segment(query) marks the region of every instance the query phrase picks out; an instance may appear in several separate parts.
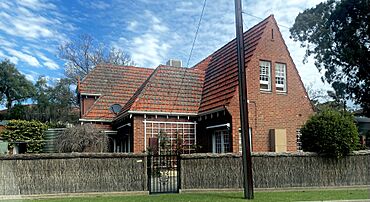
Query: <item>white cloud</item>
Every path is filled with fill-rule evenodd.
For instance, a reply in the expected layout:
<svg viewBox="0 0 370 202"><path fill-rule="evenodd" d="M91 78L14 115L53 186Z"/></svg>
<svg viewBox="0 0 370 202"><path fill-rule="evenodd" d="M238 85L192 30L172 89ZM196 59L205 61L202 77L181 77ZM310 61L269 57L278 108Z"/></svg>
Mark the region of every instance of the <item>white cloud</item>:
<svg viewBox="0 0 370 202"><path fill-rule="evenodd" d="M166 43L161 43L158 37L158 36L148 33L138 37L133 38L133 42L132 46L134 47L131 54L134 61L145 66L154 67L162 63L167 51L170 46Z"/></svg>
<svg viewBox="0 0 370 202"><path fill-rule="evenodd" d="M56 63L56 62L49 58L45 56L45 55L38 51L34 52L37 54L38 58L41 58L39 59L43 60L43 65L47 67L47 68L52 70L59 69L59 65L57 64Z"/></svg>
<svg viewBox="0 0 370 202"><path fill-rule="evenodd" d="M14 64L18 64L18 58L13 56L9 56L5 54L0 50L0 60L9 59L10 62Z"/></svg>
<svg viewBox="0 0 370 202"><path fill-rule="evenodd" d="M134 20L134 21L129 22L127 28L129 31L136 31L136 30L138 26L138 22Z"/></svg>
<svg viewBox="0 0 370 202"><path fill-rule="evenodd" d="M30 55L17 50L12 49L8 48L4 48L9 54L30 65L31 66L35 67L39 67L40 65L39 61L34 57Z"/></svg>
<svg viewBox="0 0 370 202"><path fill-rule="evenodd" d="M55 70L55 69L59 69L59 64L58 66L55 62L51 61L46 61L48 62L44 62L43 65L50 69Z"/></svg>
<svg viewBox="0 0 370 202"><path fill-rule="evenodd" d="M103 9L102 10L110 8L110 4L108 4L103 1L94 1L90 2L90 3L93 8L99 9Z"/></svg>
<svg viewBox="0 0 370 202"><path fill-rule="evenodd" d="M43 1L35 0L18 0L17 3L18 4L25 7L35 10L51 9L55 9L57 7L54 4Z"/></svg>
<svg viewBox="0 0 370 202"><path fill-rule="evenodd" d="M5 40L4 38L0 36L0 46L10 47L14 47L15 45L16 44L12 41L11 43L9 40Z"/></svg>
<svg viewBox="0 0 370 202"><path fill-rule="evenodd" d="M40 75L40 74L36 72L31 70L27 70L26 72L24 71L20 71L26 78L27 79L34 83L35 83Z"/></svg>
<svg viewBox="0 0 370 202"><path fill-rule="evenodd" d="M163 23L161 19L156 16L149 11L145 11L144 14L148 19L150 19L148 23L143 26L146 26L146 31L133 37L132 39L128 40L124 37L120 37L120 39L113 46L120 47L128 47L129 52L136 64L140 66L155 67L164 62L168 51L171 46L169 42L170 38L165 37L169 29L167 25ZM134 30L138 25L138 21L133 21L129 23L128 30Z"/></svg>
<svg viewBox="0 0 370 202"><path fill-rule="evenodd" d="M96 1L91 1L79 0L78 2L82 5L88 8L101 10L105 10L111 7L111 5L103 1L99 1L95 0Z"/></svg>
<svg viewBox="0 0 370 202"><path fill-rule="evenodd" d="M53 30L53 26L60 23L56 20L51 20L41 16L36 15L23 7L18 8L14 8L18 14L11 14L3 12L0 13L0 30L8 34L30 40L48 38L61 38L60 34L55 30Z"/></svg>
<svg viewBox="0 0 370 202"><path fill-rule="evenodd" d="M43 0L16 0L14 1L5 1L0 4L0 34L3 33L15 38L26 40L30 43L35 43L40 47L45 46L49 46L50 43L54 43L68 39L64 33L66 31L71 31L76 29L73 25L65 20L66 16L62 15L57 9L56 5ZM46 39L49 44L45 44Z"/></svg>

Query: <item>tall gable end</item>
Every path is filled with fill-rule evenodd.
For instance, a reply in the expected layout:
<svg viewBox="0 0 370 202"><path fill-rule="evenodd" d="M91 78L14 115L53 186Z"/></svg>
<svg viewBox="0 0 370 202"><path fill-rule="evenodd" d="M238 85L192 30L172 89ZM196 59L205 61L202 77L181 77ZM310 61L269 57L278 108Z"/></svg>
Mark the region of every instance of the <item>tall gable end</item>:
<svg viewBox="0 0 370 202"><path fill-rule="evenodd" d="M235 93L238 83L237 51L237 47L236 40L234 39L211 55L206 59L208 65L207 68L202 67L205 71L205 80L202 95L202 99L199 111L200 113L223 107L228 106ZM267 18L244 33L245 58L246 66L252 58L258 44L259 43L264 32L267 24L271 18ZM204 63L200 63L202 66Z"/></svg>
<svg viewBox="0 0 370 202"><path fill-rule="evenodd" d="M283 94L287 95L292 94L292 96L298 96L304 100L309 103L308 97L302 81L295 64L286 45L276 21L274 17L270 15L270 19L266 26L265 30L255 52L252 62L247 67L248 86L248 90L256 88L250 92L256 91L262 92L259 85L254 85L250 83L260 83L260 71L259 69L260 61L266 61L270 63L271 67L271 88L270 92L274 94ZM286 67L286 88L284 92L282 92L277 83L277 67L282 64ZM253 93L256 95L261 93ZM254 95L250 95L253 97Z"/></svg>

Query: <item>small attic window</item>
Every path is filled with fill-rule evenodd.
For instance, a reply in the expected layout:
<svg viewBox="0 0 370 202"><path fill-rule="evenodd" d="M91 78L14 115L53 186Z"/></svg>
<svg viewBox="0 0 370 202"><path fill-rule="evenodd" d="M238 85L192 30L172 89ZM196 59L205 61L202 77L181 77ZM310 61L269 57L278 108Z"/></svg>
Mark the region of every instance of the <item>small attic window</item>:
<svg viewBox="0 0 370 202"><path fill-rule="evenodd" d="M271 32L271 36L273 40L274 38L274 30L272 28Z"/></svg>

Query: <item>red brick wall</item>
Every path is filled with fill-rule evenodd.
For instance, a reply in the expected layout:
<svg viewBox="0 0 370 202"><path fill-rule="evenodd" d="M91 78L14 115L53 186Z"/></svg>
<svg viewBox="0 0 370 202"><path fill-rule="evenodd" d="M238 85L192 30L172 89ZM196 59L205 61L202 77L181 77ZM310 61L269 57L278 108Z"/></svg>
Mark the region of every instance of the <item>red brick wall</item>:
<svg viewBox="0 0 370 202"><path fill-rule="evenodd" d="M136 153L140 153L144 151L145 150L144 135L144 125L143 120L144 122L144 116L142 115L134 115L133 118L133 132L134 130L133 139L133 152ZM180 120L176 117L171 117L157 116L157 119L155 116L147 115L146 120L149 121L159 121L178 122L194 122L190 119L189 121L188 119L184 117L180 117ZM147 148L149 145L149 136L147 136Z"/></svg>
<svg viewBox="0 0 370 202"><path fill-rule="evenodd" d="M271 151L269 130L280 128L286 129L287 139L287 151L296 151L296 129L301 127L309 117L313 114L313 110L304 87L297 70L294 64L281 35L275 23L269 22L260 42L252 59L248 64L247 70L248 99L250 102L248 106L249 112L249 123L252 130L252 146L254 152ZM232 116L233 152L239 152L239 143L238 130L240 126L239 111L239 95L237 90L235 95L228 108ZM259 60L266 60L271 62L271 92L264 92L260 91L259 82ZM287 75L287 93L277 93L275 85L275 63L286 63ZM272 30L273 29L274 37L272 40Z"/></svg>

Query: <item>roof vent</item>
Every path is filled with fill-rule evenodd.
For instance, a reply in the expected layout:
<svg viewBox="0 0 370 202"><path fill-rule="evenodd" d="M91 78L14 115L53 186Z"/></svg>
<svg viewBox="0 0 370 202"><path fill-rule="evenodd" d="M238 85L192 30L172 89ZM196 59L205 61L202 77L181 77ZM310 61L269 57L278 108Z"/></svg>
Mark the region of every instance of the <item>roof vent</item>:
<svg viewBox="0 0 370 202"><path fill-rule="evenodd" d="M176 67L182 67L182 61L181 60L171 59L167 61L166 65Z"/></svg>
<svg viewBox="0 0 370 202"><path fill-rule="evenodd" d="M122 107L120 104L114 104L110 106L109 109L110 111L116 114L117 114L121 111Z"/></svg>

